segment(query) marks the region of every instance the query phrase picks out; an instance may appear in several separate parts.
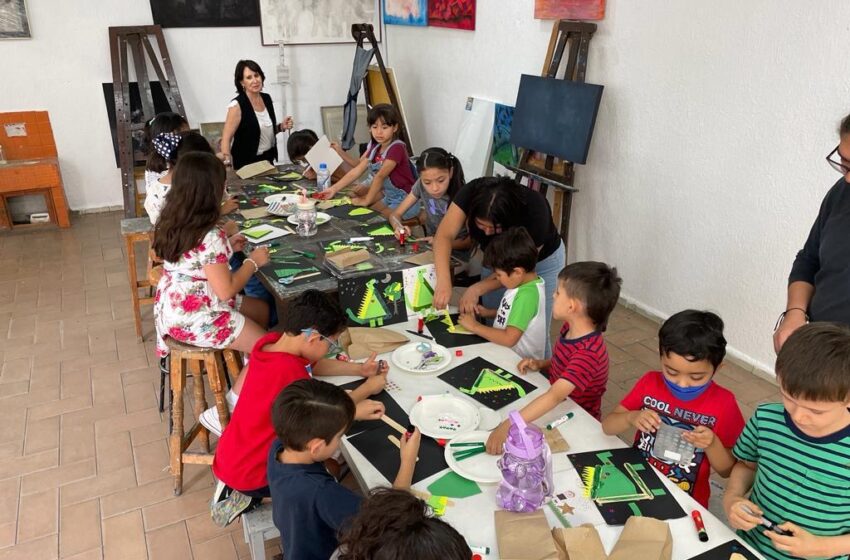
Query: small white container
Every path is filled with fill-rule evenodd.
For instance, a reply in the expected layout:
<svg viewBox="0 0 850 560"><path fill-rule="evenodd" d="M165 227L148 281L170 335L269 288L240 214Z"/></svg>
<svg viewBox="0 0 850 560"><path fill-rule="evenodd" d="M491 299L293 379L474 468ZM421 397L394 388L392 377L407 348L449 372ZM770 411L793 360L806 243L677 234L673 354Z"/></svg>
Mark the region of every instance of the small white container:
<svg viewBox="0 0 850 560"><path fill-rule="evenodd" d="M49 213L45 212L39 213L34 213L30 215L30 223L34 224L37 223L48 223L51 221Z"/></svg>

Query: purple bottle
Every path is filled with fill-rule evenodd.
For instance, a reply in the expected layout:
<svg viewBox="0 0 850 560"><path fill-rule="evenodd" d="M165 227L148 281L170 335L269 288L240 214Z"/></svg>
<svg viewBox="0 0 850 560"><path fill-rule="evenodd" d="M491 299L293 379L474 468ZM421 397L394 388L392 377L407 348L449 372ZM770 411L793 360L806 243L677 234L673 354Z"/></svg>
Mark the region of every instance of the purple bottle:
<svg viewBox="0 0 850 560"><path fill-rule="evenodd" d="M512 411L509 416L511 424L504 447L504 454L497 463L504 477L497 491L497 504L507 510L517 512L532 512L541 507L546 497L552 494L553 482L551 453L541 430L533 425L527 425L517 411Z"/></svg>

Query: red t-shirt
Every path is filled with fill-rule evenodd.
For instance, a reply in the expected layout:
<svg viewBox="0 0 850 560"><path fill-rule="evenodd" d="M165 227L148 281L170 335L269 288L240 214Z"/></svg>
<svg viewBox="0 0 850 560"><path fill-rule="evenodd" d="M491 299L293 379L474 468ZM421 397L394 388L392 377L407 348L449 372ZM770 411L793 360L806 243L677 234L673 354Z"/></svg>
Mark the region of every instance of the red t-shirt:
<svg viewBox="0 0 850 560"><path fill-rule="evenodd" d="M405 145L402 141L396 141L387 149L386 153L381 153L381 147L377 148L370 163L382 163L386 160L392 160L396 162L396 166L390 174L389 177L394 186L409 193L415 181ZM367 148L370 150L374 147L374 142Z"/></svg>
<svg viewBox="0 0 850 560"><path fill-rule="evenodd" d="M606 388L609 370L609 360L606 346L600 332L594 332L576 339L566 339L565 337L569 330L569 323L564 323L554 348L548 373L550 383L554 384L558 379L565 379L576 387L569 396L580 406L597 419L601 418L601 401Z"/></svg>
<svg viewBox="0 0 850 560"><path fill-rule="evenodd" d="M710 428L726 448L733 448L740 435L745 423L733 393L714 382L703 394L691 401L682 401L674 397L666 385L662 372L650 371L643 376L623 399L620 404L628 410L638 410L646 408L656 411L665 423L679 428L692 429L700 424ZM634 444L653 466L704 506L708 507L710 492L709 482L710 464L703 450L697 449L693 462L685 468L673 462L660 459L651 453L655 440L655 434L637 431Z"/></svg>
<svg viewBox="0 0 850 560"><path fill-rule="evenodd" d="M280 340L281 333L272 332L258 340L251 353L246 379L229 423L223 432L217 447L212 468L216 477L230 487L240 491L248 491L260 489L268 485L266 472L270 446L276 437L271 418L272 405L278 394L293 381L310 378L307 368L309 361L289 353L265 351L264 347Z"/></svg>

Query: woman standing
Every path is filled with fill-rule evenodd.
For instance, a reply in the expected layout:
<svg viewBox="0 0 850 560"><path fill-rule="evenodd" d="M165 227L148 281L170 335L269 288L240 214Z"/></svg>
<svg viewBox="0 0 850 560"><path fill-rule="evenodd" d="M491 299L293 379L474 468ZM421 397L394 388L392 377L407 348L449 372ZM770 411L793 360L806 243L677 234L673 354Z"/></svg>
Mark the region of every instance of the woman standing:
<svg viewBox="0 0 850 560"><path fill-rule="evenodd" d="M842 120L839 129L840 143L826 158L828 163L843 176L827 193L821 205L820 210L803 247L797 254L789 278L786 310L780 315L774 334L774 346L777 354L787 338L797 329L810 321L832 321L850 325L850 187L850 114Z"/></svg>
<svg viewBox="0 0 850 560"><path fill-rule="evenodd" d="M288 116L283 123L277 124L271 97L263 91L265 76L259 65L251 60L240 60L235 67L234 81L238 95L230 102L222 134L220 157L226 165L231 164L235 170L254 162L265 160L273 164L277 157L276 132L292 128L292 119Z"/></svg>
<svg viewBox="0 0 850 560"><path fill-rule="evenodd" d="M524 187L507 177L484 177L473 180L460 190L454 198L440 224L433 241L437 279L434 298L434 304L437 309L444 309L449 302L452 290L450 259L453 241L465 225L473 241L482 249L486 248L493 236L513 227L525 227L533 239L538 250L537 274L544 279L546 306L546 333L550 328L552 302L558 274L565 265L565 248L553 220L548 202L542 194ZM460 301L460 312L472 314L480 296L487 308L498 309L504 290L491 270L482 268L480 281L467 288Z"/></svg>

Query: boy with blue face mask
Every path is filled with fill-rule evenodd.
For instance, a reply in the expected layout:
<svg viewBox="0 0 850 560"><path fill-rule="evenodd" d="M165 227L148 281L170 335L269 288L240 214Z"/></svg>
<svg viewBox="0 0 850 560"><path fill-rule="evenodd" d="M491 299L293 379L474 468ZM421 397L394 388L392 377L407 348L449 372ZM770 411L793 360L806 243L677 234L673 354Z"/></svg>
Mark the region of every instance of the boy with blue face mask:
<svg viewBox="0 0 850 560"><path fill-rule="evenodd" d="M707 508L710 494L709 479L711 467L723 477L728 477L736 461L731 451L744 427L744 420L733 393L713 382L713 376L722 364L725 355L726 341L723 335L723 322L715 313L687 309L672 316L662 326L659 332L661 371L650 371L640 379L612 413L602 421L605 434L614 435L633 427L637 429L634 446L641 451L650 463ZM694 448L690 458L690 445ZM672 444L681 438L679 445Z"/></svg>

